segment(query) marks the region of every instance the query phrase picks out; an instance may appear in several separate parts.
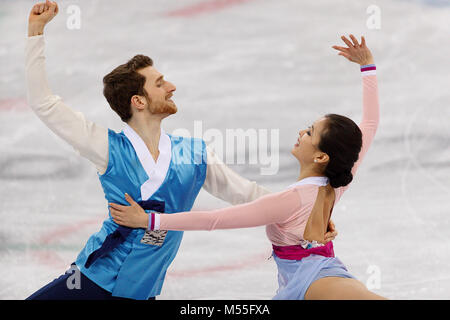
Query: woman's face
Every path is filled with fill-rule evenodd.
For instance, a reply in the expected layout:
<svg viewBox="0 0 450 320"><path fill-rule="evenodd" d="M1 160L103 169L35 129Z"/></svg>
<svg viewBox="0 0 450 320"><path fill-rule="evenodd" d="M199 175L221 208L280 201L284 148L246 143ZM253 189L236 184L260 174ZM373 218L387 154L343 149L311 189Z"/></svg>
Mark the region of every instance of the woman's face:
<svg viewBox="0 0 450 320"><path fill-rule="evenodd" d="M300 131L297 141L294 146L291 152L299 161L301 165L309 164L313 163L316 158L318 164L324 161L323 157L325 154L319 150L318 146L320 141L320 137L322 132L325 128L327 118L323 117L314 122L313 125L306 129Z"/></svg>

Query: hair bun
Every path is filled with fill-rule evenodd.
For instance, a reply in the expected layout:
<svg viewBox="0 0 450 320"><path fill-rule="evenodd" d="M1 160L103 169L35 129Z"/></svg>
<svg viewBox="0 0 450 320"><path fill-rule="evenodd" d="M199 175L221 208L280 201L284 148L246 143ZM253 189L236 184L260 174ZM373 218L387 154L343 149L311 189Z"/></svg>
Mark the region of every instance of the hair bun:
<svg viewBox="0 0 450 320"><path fill-rule="evenodd" d="M334 188L338 188L340 187L347 186L353 179L353 175L350 170L347 170L329 178L330 185Z"/></svg>

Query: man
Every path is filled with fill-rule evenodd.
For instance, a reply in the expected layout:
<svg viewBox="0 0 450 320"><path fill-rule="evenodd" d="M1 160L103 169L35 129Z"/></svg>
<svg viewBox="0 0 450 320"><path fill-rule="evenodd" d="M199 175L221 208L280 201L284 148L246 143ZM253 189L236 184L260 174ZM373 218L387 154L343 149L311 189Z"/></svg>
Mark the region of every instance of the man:
<svg viewBox="0 0 450 320"><path fill-rule="evenodd" d="M26 69L29 104L37 115L52 131L71 145L84 157L91 161L96 167L107 201L126 204L124 196L126 191L146 209L170 213L190 210L201 188L226 201L235 204L251 201L270 192L264 188L239 176L222 163L201 139L177 137L165 133L161 126L162 120L178 110L171 98L177 88L153 67L153 62L149 57L137 55L104 77L104 95L111 107L125 123L125 129L119 133L101 127L86 119L83 114L74 111L63 103L60 97L52 94L46 79L43 32L45 25L58 14L57 3L48 1L34 5L30 13L26 55ZM166 271L176 254L184 233L175 231L162 231L146 232L141 229L125 229L114 223L109 215L98 232L91 236L77 258L74 267L81 271L81 289L68 290L66 283L69 273L62 276L33 294L29 299L150 299L160 294ZM327 235L333 239L336 233L332 232Z"/></svg>

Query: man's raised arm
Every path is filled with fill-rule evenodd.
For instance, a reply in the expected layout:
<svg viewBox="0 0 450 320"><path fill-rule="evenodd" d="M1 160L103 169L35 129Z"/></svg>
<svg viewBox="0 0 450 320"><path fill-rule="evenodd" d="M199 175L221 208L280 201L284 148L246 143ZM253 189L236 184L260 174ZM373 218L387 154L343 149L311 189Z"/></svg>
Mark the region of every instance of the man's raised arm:
<svg viewBox="0 0 450 320"><path fill-rule="evenodd" d="M37 115L54 133L67 142L84 157L93 162L100 173L104 173L107 167L108 159L108 131L85 118L83 114L73 110L63 103L60 97L52 94L48 83L45 64L45 59L44 52L45 44L43 36L45 25L53 19L58 13L58 7L56 3L48 0L44 3L39 3L33 6L29 16L28 27L28 37L26 47L26 77L28 102L30 106Z"/></svg>

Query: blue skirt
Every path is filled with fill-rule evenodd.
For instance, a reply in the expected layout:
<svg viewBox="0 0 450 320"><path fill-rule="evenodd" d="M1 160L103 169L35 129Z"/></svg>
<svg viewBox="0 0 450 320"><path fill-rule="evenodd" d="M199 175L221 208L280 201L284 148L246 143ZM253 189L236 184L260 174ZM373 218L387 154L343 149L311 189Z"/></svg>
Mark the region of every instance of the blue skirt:
<svg viewBox="0 0 450 320"><path fill-rule="evenodd" d="M344 264L337 257L326 257L318 255L311 255L300 260L292 260L282 259L278 257L273 253L274 260L276 261L278 269L278 279L279 287L276 295L272 298L275 300L303 300L307 290L312 283L320 278L329 277L336 277L351 278L355 279L355 277L350 274Z"/></svg>

